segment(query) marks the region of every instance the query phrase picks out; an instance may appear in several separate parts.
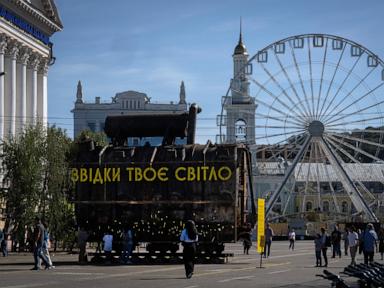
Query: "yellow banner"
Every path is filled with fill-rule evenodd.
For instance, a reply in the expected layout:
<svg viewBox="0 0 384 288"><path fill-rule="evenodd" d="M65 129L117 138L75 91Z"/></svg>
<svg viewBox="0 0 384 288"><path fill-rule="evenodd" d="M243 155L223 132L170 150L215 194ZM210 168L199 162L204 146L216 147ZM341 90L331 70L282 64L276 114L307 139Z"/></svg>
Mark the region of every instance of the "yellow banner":
<svg viewBox="0 0 384 288"><path fill-rule="evenodd" d="M258 202L258 211L257 234L257 251L258 253L262 253L264 252L265 240L265 226L264 228L265 222L265 199L260 199L259 197Z"/></svg>

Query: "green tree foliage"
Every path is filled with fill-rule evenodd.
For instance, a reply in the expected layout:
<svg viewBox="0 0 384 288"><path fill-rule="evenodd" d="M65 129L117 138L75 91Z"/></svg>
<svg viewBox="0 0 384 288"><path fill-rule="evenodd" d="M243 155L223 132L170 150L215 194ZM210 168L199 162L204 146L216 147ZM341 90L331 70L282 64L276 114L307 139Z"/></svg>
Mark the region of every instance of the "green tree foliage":
<svg viewBox="0 0 384 288"><path fill-rule="evenodd" d="M47 223L52 235L59 241L74 232L74 206L68 202L69 181L68 176L69 164L68 157L72 142L61 129L54 127L45 128L40 123L26 128L14 138L6 139L2 144L2 161L4 173L5 188L0 193L6 204L6 228L22 245L26 229L32 225L36 215L42 216Z"/></svg>
<svg viewBox="0 0 384 288"><path fill-rule="evenodd" d="M94 141L97 146L104 146L108 145L108 140L106 134L103 132L93 132L89 130L83 130L78 137L75 138L74 142L77 143L86 139L89 139Z"/></svg>

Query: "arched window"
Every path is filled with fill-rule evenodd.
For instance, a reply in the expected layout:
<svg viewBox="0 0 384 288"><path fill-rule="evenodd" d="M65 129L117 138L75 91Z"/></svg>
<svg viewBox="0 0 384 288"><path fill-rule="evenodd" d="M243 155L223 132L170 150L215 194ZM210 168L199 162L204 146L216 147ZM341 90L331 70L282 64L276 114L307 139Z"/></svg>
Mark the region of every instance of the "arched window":
<svg viewBox="0 0 384 288"><path fill-rule="evenodd" d="M244 120L237 120L235 124L235 134L236 142L242 142L246 141L247 136L246 133L246 124Z"/></svg>
<svg viewBox="0 0 384 288"><path fill-rule="evenodd" d="M306 211L311 211L313 208L312 202L308 201L306 204Z"/></svg>
<svg viewBox="0 0 384 288"><path fill-rule="evenodd" d="M343 201L342 204L342 213L347 213L348 211L348 203L345 201Z"/></svg>
<svg viewBox="0 0 384 288"><path fill-rule="evenodd" d="M327 201L323 201L323 211L325 212L329 212L330 206L329 202Z"/></svg>

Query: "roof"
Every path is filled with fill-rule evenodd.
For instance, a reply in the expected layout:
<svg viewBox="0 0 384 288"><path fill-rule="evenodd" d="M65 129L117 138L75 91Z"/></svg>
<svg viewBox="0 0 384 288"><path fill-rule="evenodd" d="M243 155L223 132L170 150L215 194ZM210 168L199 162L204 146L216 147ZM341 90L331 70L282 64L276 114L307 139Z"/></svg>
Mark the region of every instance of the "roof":
<svg viewBox="0 0 384 288"><path fill-rule="evenodd" d="M317 182L318 180L321 182L339 182L340 178L337 172L332 165L321 163L300 163L295 168L295 180L301 182L306 182L308 177L308 182ZM384 182L384 164L376 163L362 163L358 164L352 163L345 163L341 165L353 181L372 182ZM285 169L284 164L280 162L260 162L256 164L260 175L280 176L284 175Z"/></svg>

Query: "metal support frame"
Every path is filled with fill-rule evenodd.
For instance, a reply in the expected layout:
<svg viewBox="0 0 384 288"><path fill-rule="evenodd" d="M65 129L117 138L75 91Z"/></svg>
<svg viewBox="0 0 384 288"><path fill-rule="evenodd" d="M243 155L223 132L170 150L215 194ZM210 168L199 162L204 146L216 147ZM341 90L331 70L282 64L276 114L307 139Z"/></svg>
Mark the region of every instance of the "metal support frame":
<svg viewBox="0 0 384 288"><path fill-rule="evenodd" d="M368 221L379 222L378 218L376 216L365 201L363 197L352 180L348 175L327 142L321 137L321 141L319 142L323 149L332 165L336 168L338 172L344 187L347 193L358 212L363 212L364 216L368 217Z"/></svg>
<svg viewBox="0 0 384 288"><path fill-rule="evenodd" d="M294 171L297 164L303 156L304 152L309 144L312 137L312 136L308 135L305 141L297 155L292 165L289 167L288 171L285 176L283 181L280 184L277 190L276 190L268 201L266 206L266 218L268 218L269 214L272 210L272 208L280 195L281 192L286 183L291 175Z"/></svg>

